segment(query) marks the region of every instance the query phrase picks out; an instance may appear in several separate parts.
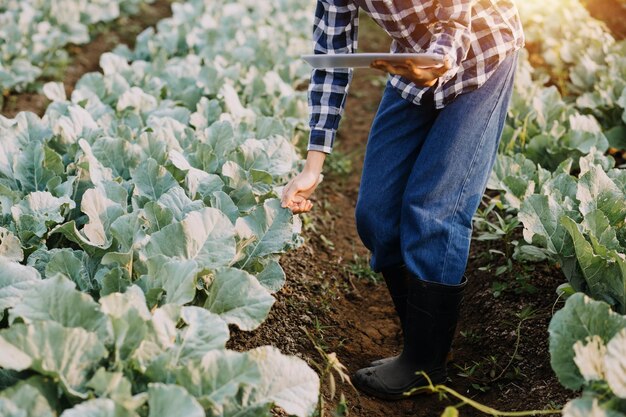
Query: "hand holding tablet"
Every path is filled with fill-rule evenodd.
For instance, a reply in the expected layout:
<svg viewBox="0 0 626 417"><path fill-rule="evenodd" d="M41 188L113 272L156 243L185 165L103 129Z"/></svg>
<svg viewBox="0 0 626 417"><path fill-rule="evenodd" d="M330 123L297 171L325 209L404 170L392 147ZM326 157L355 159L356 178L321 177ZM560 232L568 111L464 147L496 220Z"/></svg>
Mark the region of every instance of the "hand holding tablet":
<svg viewBox="0 0 626 417"><path fill-rule="evenodd" d="M374 61L386 61L390 63L403 63L407 60L412 61L415 66L419 68L438 68L444 66L444 56L438 54L416 53L356 53L352 54L325 54L303 55L302 58L314 68L369 68Z"/></svg>
<svg viewBox="0 0 626 417"><path fill-rule="evenodd" d="M451 61L449 57L436 54L416 53L363 53L359 54L327 54L305 55L301 57L315 68L344 68L369 67L388 72L389 74L401 76L421 87L430 87L436 84L439 78L445 74L452 66Z"/></svg>

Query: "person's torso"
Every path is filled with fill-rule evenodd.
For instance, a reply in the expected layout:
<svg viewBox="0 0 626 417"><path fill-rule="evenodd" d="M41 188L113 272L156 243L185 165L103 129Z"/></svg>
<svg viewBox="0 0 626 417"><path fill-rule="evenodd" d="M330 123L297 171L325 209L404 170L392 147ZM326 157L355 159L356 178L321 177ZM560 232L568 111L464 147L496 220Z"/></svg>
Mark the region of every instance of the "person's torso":
<svg viewBox="0 0 626 417"><path fill-rule="evenodd" d="M517 8L512 0L473 0L471 9L469 43L467 54L456 73L434 89L435 101L439 109L459 94L471 91L485 83L510 52L520 49L524 44L524 35ZM410 52L420 52L428 49L435 32L435 25L438 21L437 14L438 7L442 7L442 0L350 0L359 7L392 37L391 52L397 53ZM418 104L427 88L420 88L393 74L390 81L403 97Z"/></svg>
<svg viewBox="0 0 626 417"><path fill-rule="evenodd" d="M351 0L365 12L390 35L394 42L392 48L394 52L403 52L424 50L428 48L433 35L433 26L437 22L436 9L439 2L435 0ZM523 33L516 6L512 0L476 0L472 2L469 60L473 58L478 52L488 49L492 46L485 43L504 43L518 46L523 44Z"/></svg>

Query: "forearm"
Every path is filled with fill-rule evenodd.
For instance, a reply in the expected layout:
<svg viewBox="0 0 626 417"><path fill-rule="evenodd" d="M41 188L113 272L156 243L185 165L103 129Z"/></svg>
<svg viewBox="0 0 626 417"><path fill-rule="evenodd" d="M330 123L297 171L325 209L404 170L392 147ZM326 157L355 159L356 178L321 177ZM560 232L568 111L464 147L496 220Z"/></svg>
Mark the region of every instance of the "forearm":
<svg viewBox="0 0 626 417"><path fill-rule="evenodd" d="M314 69L311 75L311 80L308 91L308 102L310 113L309 125L311 129L311 133L307 150L331 153L336 133L345 105L346 97L351 79L352 69ZM315 15L315 21L313 34L314 50L315 54L347 54L356 52L358 32L358 6L349 0L318 0Z"/></svg>
<svg viewBox="0 0 626 417"><path fill-rule="evenodd" d="M310 150L307 154L305 165L303 171L310 174L318 174L322 172L324 162L326 157L326 153L319 151Z"/></svg>

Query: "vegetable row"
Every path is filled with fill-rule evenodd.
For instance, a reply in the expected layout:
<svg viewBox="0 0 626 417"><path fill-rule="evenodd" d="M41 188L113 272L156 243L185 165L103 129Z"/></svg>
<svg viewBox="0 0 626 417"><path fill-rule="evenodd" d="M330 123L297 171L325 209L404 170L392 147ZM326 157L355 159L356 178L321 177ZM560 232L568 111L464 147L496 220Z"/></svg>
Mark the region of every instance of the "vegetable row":
<svg viewBox="0 0 626 417"><path fill-rule="evenodd" d="M248 331L257 328L266 318L286 275L277 261L280 253L300 245L298 219L280 205L277 188L300 162L291 140L306 120L306 95L293 88L308 77L309 70L292 58L307 48L310 24L306 1L288 0L269 2L241 0L216 3L195 0L173 4L173 16L139 35L134 52L122 47L101 57L102 73L85 74L68 99L60 82L46 84L43 91L52 101L42 118L24 111L14 119L0 118L0 312L0 408L25 416L216 416L269 415L275 404L298 417L312 414L320 387L317 375L305 362L266 346L244 352L228 351L229 325Z"/></svg>
<svg viewBox="0 0 626 417"><path fill-rule="evenodd" d="M503 210L516 215L523 225L524 242L517 245L513 257L521 262L549 260L558 265L569 283L562 287L562 295L568 296L565 307L554 315L549 328L551 364L560 382L571 390L583 389L582 397L568 402L562 414L567 417L622 417L626 415L626 238L626 172L615 160L626 147L626 72L626 42L616 41L600 22L593 20L578 0L569 0L552 4L535 1L518 2L528 42L518 68L515 89L498 157L487 188L499 191L498 204Z"/></svg>
<svg viewBox="0 0 626 417"><path fill-rule="evenodd" d="M524 20L528 46L535 53L538 68L537 77L542 78L546 77L559 87L567 100L573 102L580 111L594 115L613 139L617 148L626 148L626 40L617 41L609 32L604 24L593 18L579 0L564 0L546 3L533 0L521 2L517 5Z"/></svg>
<svg viewBox="0 0 626 417"><path fill-rule="evenodd" d="M123 15L129 15L137 13L142 3L150 3L154 0L3 0L0 4L0 92L11 91L22 91L32 86L35 81L43 76L53 76L68 63L68 53L64 48L69 44L83 44L89 42L95 26L104 22L109 22Z"/></svg>

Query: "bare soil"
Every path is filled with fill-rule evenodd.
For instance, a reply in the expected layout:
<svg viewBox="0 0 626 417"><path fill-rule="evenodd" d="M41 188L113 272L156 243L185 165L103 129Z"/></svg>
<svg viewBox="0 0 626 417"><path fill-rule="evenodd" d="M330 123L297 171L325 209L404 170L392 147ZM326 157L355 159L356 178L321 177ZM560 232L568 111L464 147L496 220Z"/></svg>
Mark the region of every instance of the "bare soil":
<svg viewBox="0 0 626 417"><path fill-rule="evenodd" d="M104 53L110 51L119 44L126 44L132 48L138 34L148 27L153 26L161 19L171 16L171 4L174 0L156 0L151 4L142 4L138 14L131 16L122 16L104 27L89 43L81 45L71 44L67 46L70 56L70 63L64 72L63 81L68 98L79 79L86 73L100 70L99 65L100 56ZM38 92L26 92L22 93L12 93L5 96L4 105L0 114L6 117L13 118L21 111L30 111L42 116L49 103L48 99L42 94ZM40 80L41 85L48 80Z"/></svg>
<svg viewBox="0 0 626 417"><path fill-rule="evenodd" d="M626 38L626 7L618 0L584 0L583 2L592 16L599 20L604 21L611 31L614 36L618 39L622 39Z"/></svg>
<svg viewBox="0 0 626 417"><path fill-rule="evenodd" d="M334 352L351 373L367 365L372 360L398 353L402 342L399 324L384 283L377 282L367 271L367 251L360 242L355 228L354 213L363 156L370 126L382 94L384 84L378 72L371 70L356 70L335 149L327 164L331 169L316 194L316 204L304 233L306 243L299 249L282 257L281 263L287 274L287 284L277 295L277 301L267 321L254 332L240 332L233 328L229 347L244 350L267 344L277 346L285 353L299 356L312 364L322 360L306 332L328 353ZM505 251L505 242L473 241L466 273L469 280L453 350L455 359L448 365L449 379L447 386L476 401L504 411L558 408L577 395L562 388L556 379L549 363L547 328L554 309L563 306L557 301L556 288L566 279L557 267L544 263L527 266L514 265L512 272L495 277L494 269L505 263L502 257L489 253L491 249ZM396 402L386 402L360 394L347 384L338 383L336 391L345 393L350 416L369 417L414 416L439 416L446 405L461 403L455 399L438 398L438 395L422 396ZM388 38L369 20L363 19L360 31L361 51L388 51ZM322 383L326 401L324 411L330 416L338 399L329 402L331 389L327 378ZM460 414L468 417L485 415L465 405ZM493 284L504 283L508 286L501 294L494 294ZM520 326L519 339L517 329L522 317L527 317ZM348 172L341 168L350 164L353 169ZM490 265L490 270L478 269ZM519 231L514 238L521 239Z"/></svg>

